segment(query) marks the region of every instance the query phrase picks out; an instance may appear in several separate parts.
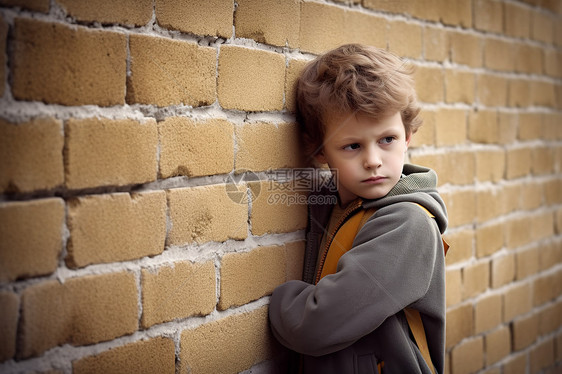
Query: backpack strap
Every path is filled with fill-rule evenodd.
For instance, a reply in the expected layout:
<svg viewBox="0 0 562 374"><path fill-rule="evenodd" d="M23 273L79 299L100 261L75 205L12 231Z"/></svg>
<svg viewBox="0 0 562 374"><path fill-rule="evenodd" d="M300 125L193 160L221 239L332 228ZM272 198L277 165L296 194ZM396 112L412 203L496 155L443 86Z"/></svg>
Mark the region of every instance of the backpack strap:
<svg viewBox="0 0 562 374"><path fill-rule="evenodd" d="M333 273L337 272L337 264L340 257L352 248L353 242L359 231L369 218L375 213L375 208L367 209L363 209L352 216L343 224L336 234L328 250L325 261L322 268L320 278ZM405 308L404 313L415 341L426 363L433 374L435 374L435 369L429 351L425 332L419 311L409 308ZM430 218L436 218L422 205L415 203L427 213ZM444 254L446 254L449 246L443 238ZM384 362L381 362L378 367L380 373Z"/></svg>

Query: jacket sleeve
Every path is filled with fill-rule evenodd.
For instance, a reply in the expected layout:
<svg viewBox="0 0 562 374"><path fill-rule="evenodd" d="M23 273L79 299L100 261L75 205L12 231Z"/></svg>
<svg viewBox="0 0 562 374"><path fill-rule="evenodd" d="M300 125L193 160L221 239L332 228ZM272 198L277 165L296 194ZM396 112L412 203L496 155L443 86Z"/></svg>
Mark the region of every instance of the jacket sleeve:
<svg viewBox="0 0 562 374"><path fill-rule="evenodd" d="M339 259L337 272L323 278L316 286L300 281L290 281L275 289L270 300L269 314L273 333L282 344L298 352L315 356L327 354L343 349L374 330L389 317L422 298L429 288L436 261L436 256L442 256L441 237L436 223L422 209L411 203L398 203L379 209L367 222L356 236L352 249Z"/></svg>

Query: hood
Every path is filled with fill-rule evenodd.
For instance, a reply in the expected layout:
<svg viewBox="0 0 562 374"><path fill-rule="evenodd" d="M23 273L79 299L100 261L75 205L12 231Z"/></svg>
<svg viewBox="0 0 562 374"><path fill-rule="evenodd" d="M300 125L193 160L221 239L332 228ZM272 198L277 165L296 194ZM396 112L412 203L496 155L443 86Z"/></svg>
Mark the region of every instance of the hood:
<svg viewBox="0 0 562 374"><path fill-rule="evenodd" d="M385 197L377 199L363 201L363 207L367 209L372 208L378 209L382 207L397 203L406 202L416 203L421 205L434 215L441 233L445 232L447 225L447 213L445 205L437 190L437 174L432 170L425 167L409 164L405 164L403 170L404 175Z"/></svg>

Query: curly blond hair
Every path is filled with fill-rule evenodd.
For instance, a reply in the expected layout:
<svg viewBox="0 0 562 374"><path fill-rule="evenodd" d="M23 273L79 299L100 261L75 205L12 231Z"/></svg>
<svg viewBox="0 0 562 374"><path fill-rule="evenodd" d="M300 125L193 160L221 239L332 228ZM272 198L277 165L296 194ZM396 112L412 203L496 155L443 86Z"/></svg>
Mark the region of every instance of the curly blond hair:
<svg viewBox="0 0 562 374"><path fill-rule="evenodd" d="M329 115L347 113L362 114L376 119L399 111L407 134L414 134L423 122L419 116L420 106L417 100L412 77L413 67L395 55L383 49L359 44L346 44L317 57L306 65L297 82L296 89L296 117L302 132L306 156L312 158L321 150L325 132L325 122Z"/></svg>

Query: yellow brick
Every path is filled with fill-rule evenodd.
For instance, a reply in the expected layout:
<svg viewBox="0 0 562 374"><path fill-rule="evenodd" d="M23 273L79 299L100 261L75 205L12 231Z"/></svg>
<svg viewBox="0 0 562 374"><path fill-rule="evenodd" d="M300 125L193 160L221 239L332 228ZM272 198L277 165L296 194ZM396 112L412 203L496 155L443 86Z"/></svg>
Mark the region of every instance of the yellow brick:
<svg viewBox="0 0 562 374"><path fill-rule="evenodd" d="M453 103L460 102L468 104L472 104L475 100L475 91L476 85L475 73L460 71L452 69L447 69L445 77L445 84L446 90L445 101L448 103Z"/></svg>
<svg viewBox="0 0 562 374"><path fill-rule="evenodd" d="M445 167L439 175L439 177L443 183L450 183L458 185L463 185L473 183L476 173L476 166L475 153L471 151L461 151L457 152L451 152L446 154L443 161Z"/></svg>
<svg viewBox="0 0 562 374"><path fill-rule="evenodd" d="M479 336L466 341L455 347L451 353L451 366L453 374L467 374L475 372L483 368L484 364L484 346L483 337Z"/></svg>
<svg viewBox="0 0 562 374"><path fill-rule="evenodd" d="M288 65L286 69L285 84L285 108L291 112L295 112L296 108L295 93L296 95L296 84L299 77L307 62L307 60L293 59L289 59Z"/></svg>
<svg viewBox="0 0 562 374"><path fill-rule="evenodd" d="M309 52L317 54L331 49L343 44L345 34L341 31L346 29L345 22L345 10L335 6L311 2L303 2L301 5L300 30L299 38L300 48L301 52Z"/></svg>
<svg viewBox="0 0 562 374"><path fill-rule="evenodd" d="M424 55L425 59L433 61L446 61L449 57L449 52L448 48L449 44L449 35L444 29L440 28L435 28L427 26L424 29L424 36L423 34L424 42L423 44L424 48Z"/></svg>
<svg viewBox="0 0 562 374"><path fill-rule="evenodd" d="M504 228L503 223L495 223L487 226L479 227L476 231L476 255L478 258L488 256L493 254L502 248L504 244Z"/></svg>
<svg viewBox="0 0 562 374"><path fill-rule="evenodd" d="M505 291L503 298L503 302L504 306L503 311L503 321L509 322L520 316L529 312L532 308L532 289L530 283L519 283L514 285Z"/></svg>
<svg viewBox="0 0 562 374"><path fill-rule="evenodd" d="M545 146L541 146L532 149L532 171L534 175L540 175L549 174L554 171L555 161L555 154L553 149L549 147Z"/></svg>
<svg viewBox="0 0 562 374"><path fill-rule="evenodd" d="M343 38L345 43L358 43L375 46L381 48L386 49L387 45L387 26L388 22L385 18L361 12L349 11L344 14L345 27L343 30L344 34ZM391 45L391 50L395 51Z"/></svg>
<svg viewBox="0 0 562 374"><path fill-rule="evenodd" d="M290 232L306 228L307 211L306 196L301 192L293 191L287 183L270 182L255 182L251 183L251 187L255 192L258 188L261 191L252 205L251 217L252 233L255 235L262 235L268 233Z"/></svg>
<svg viewBox="0 0 562 374"><path fill-rule="evenodd" d="M156 179L157 162L157 149L158 137L156 123L153 119L142 124L130 119L116 120L89 118L87 119L71 119L66 122L65 129L66 142L65 155L66 186L71 189L76 189L100 186L138 184L152 181Z"/></svg>
<svg viewBox="0 0 562 374"><path fill-rule="evenodd" d="M22 358L39 355L49 348L68 343L75 345L91 344L114 339L132 333L138 329L138 291L133 273L122 272L102 275L73 278L61 284L56 281L49 281L33 285L24 290L22 297L21 351L17 354Z"/></svg>
<svg viewBox="0 0 562 374"><path fill-rule="evenodd" d="M498 1L482 0L475 0L474 7L475 12L474 17L474 27L479 30L495 33L503 33L503 27L504 17L503 8L504 4Z"/></svg>
<svg viewBox="0 0 562 374"><path fill-rule="evenodd" d="M562 302L557 302L559 303L549 305L544 309L539 312L539 334L546 335L556 331L559 327L562 322Z"/></svg>
<svg viewBox="0 0 562 374"><path fill-rule="evenodd" d="M170 266L163 266L154 271L142 269L142 303L143 307L142 322L143 327L147 328L153 325L177 319L198 315L208 315L214 310L216 303L216 293L215 268L212 260L204 263L177 262Z"/></svg>
<svg viewBox="0 0 562 374"><path fill-rule="evenodd" d="M451 51L451 58L452 62L476 68L482 66L483 62L483 52L481 39L475 35L458 32L454 31L449 34L449 39Z"/></svg>
<svg viewBox="0 0 562 374"><path fill-rule="evenodd" d="M467 137L467 115L465 109L447 108L436 110L435 118L436 130L435 128L436 138L436 146L442 146L453 145L466 143Z"/></svg>
<svg viewBox="0 0 562 374"><path fill-rule="evenodd" d="M486 353L485 358L486 362L486 366L490 366L495 363L498 362L509 355L511 351L511 336L509 328L507 326L503 326L490 333L485 336L485 341Z"/></svg>
<svg viewBox="0 0 562 374"><path fill-rule="evenodd" d="M538 334L538 314L534 314L527 316L514 320L512 324L511 324L513 340L513 349L517 351L528 347L536 341Z"/></svg>
<svg viewBox="0 0 562 374"><path fill-rule="evenodd" d="M521 140L530 140L539 139L542 135L544 131L544 118L542 114L538 113L519 113L519 127L518 138Z"/></svg>
<svg viewBox="0 0 562 374"><path fill-rule="evenodd" d="M293 280L301 280L302 278L304 260L305 242L303 241L298 241L294 242L286 243L285 247L286 255L285 253L286 261L286 281Z"/></svg>
<svg viewBox="0 0 562 374"><path fill-rule="evenodd" d="M68 207L68 225L70 236L67 246L67 253L66 263L71 267L83 267L91 264L124 261L160 254L164 249L166 229L166 195L164 191L155 191L131 195L123 193L83 196L71 200Z"/></svg>
<svg viewBox="0 0 562 374"><path fill-rule="evenodd" d="M195 43L149 36L145 35L131 35L129 45L131 58L130 69L131 73L127 78L127 103L151 104L163 106L183 104L194 106L210 105L216 100L216 52L215 48L199 46Z"/></svg>
<svg viewBox="0 0 562 374"><path fill-rule="evenodd" d="M56 270L58 263L58 258L63 246L62 240L64 219L64 202L57 198L50 198L21 202L5 202L0 205L0 258L0 281L12 281L17 279L50 274Z"/></svg>
<svg viewBox="0 0 562 374"><path fill-rule="evenodd" d="M435 145L436 131L436 111L432 110L426 110L422 109L421 116L423 120L423 126L421 126L412 138L409 147L414 148L419 147L425 145Z"/></svg>
<svg viewBox="0 0 562 374"><path fill-rule="evenodd" d="M447 322L446 327L446 348L448 349L454 346L463 339L473 335L473 307L469 304L464 304L453 309L449 309L446 314L446 318Z"/></svg>
<svg viewBox="0 0 562 374"><path fill-rule="evenodd" d="M112 373L168 373L172 374L175 373L175 348L173 339L160 337L150 339L136 342L108 350L96 355L89 356L72 362L72 367L73 373L79 374Z"/></svg>
<svg viewBox="0 0 562 374"><path fill-rule="evenodd" d="M416 92L420 101L432 103L444 101L444 74L442 68L438 67L417 66L414 75Z"/></svg>
<svg viewBox="0 0 562 374"><path fill-rule="evenodd" d="M545 212L533 215L532 220L532 226L530 227L532 235L533 241L540 241L549 238L554 235L554 215L550 212Z"/></svg>
<svg viewBox="0 0 562 374"><path fill-rule="evenodd" d="M229 38L232 36L234 5L234 1L212 0L207 1L191 0L156 0L155 5L156 19L159 25L163 27L178 30L184 32L202 35L208 35Z"/></svg>
<svg viewBox="0 0 562 374"><path fill-rule="evenodd" d="M540 10L532 9L531 12L531 38L538 41L546 43L552 43L554 34L554 18L549 14L545 13Z"/></svg>
<svg viewBox="0 0 562 374"><path fill-rule="evenodd" d="M422 53L422 27L416 24L412 24L404 21L393 21L389 23L388 36L388 40L389 50L400 56L415 58L421 57Z"/></svg>
<svg viewBox="0 0 562 374"><path fill-rule="evenodd" d="M9 193L28 192L41 189L50 189L61 185L64 181L63 157L62 153L64 142L62 131L62 122L53 118L39 118L29 122L18 124L13 124L0 120L0 160L0 190Z"/></svg>
<svg viewBox="0 0 562 374"><path fill-rule="evenodd" d="M378 11L384 11L392 13L409 14L411 15L415 13L415 3L409 2L399 2L384 0L363 0L362 2L364 7Z"/></svg>
<svg viewBox="0 0 562 374"><path fill-rule="evenodd" d="M446 270L446 306L449 307L453 305L459 304L462 300L462 278L460 269L456 269L452 270Z"/></svg>
<svg viewBox="0 0 562 374"><path fill-rule="evenodd" d="M556 265L562 262L562 242L558 240L557 241L549 243L542 244L540 247L539 254L539 269L543 271L547 270Z"/></svg>
<svg viewBox="0 0 562 374"><path fill-rule="evenodd" d="M543 123L544 127L543 130L542 137L547 140L553 140L557 139L558 140L562 139L562 127L558 125L562 119L562 113L554 113L544 113L542 117L544 122Z"/></svg>
<svg viewBox="0 0 562 374"><path fill-rule="evenodd" d="M243 305L270 294L275 288L286 280L286 276L285 269L286 265L285 248L280 246L273 246L271 247L259 247L249 252L239 253L230 253L223 256L221 263L220 296L218 307L221 311L236 306Z"/></svg>
<svg viewBox="0 0 562 374"><path fill-rule="evenodd" d="M223 45L220 50L219 62L218 91L218 96L221 106L226 109L232 109L254 111L263 111L282 110L283 106L285 71L285 60L283 55L277 53L231 45Z"/></svg>
<svg viewBox="0 0 562 374"><path fill-rule="evenodd" d="M532 149L528 147L526 148L519 148L511 149L507 150L506 155L506 178L511 179L520 178L530 174L531 170L532 162Z"/></svg>
<svg viewBox="0 0 562 374"><path fill-rule="evenodd" d="M556 107L557 101L556 100L557 95L554 84L549 82L535 80L530 82L530 94L532 103L538 106L552 107Z"/></svg>
<svg viewBox="0 0 562 374"><path fill-rule="evenodd" d="M533 285L534 295L533 299L534 306L539 306L544 304L550 301L559 296L562 288L560 284L558 283L560 280L562 272L557 272L539 276L539 277L534 280Z"/></svg>
<svg viewBox="0 0 562 374"><path fill-rule="evenodd" d="M299 31L300 3L293 1L287 1L281 2L273 0L260 1L254 0L241 0L237 2L235 22L234 24L237 37L254 39L258 42L280 46L286 46L294 48L298 46Z"/></svg>
<svg viewBox="0 0 562 374"><path fill-rule="evenodd" d="M16 343L20 301L18 296L14 293L6 291L1 291L0 296L0 362L13 358L16 352Z"/></svg>
<svg viewBox="0 0 562 374"><path fill-rule="evenodd" d="M486 181L499 182L504 178L506 165L506 160L505 151L501 150L484 150L478 152L476 155L476 176L479 181Z"/></svg>
<svg viewBox="0 0 562 374"><path fill-rule="evenodd" d="M248 313L237 314L212 322L202 325L194 329L183 331L181 335L180 348L180 358L181 372L188 372L193 374L206 373L237 373L249 368L255 364L271 357L273 343L268 324L267 307L263 307Z"/></svg>
<svg viewBox="0 0 562 374"><path fill-rule="evenodd" d="M12 93L17 100L41 101L66 105L84 105L89 104L107 106L124 104L124 84L126 76L126 36L121 33L80 28L71 28L58 23L51 23L28 19L15 19L14 54L10 65L13 76Z"/></svg>
<svg viewBox="0 0 562 374"><path fill-rule="evenodd" d="M514 37L523 38L528 38L530 35L530 28L531 22L530 9L517 3L511 3L507 2L509 3L504 3L505 21L505 33L510 36Z"/></svg>
<svg viewBox="0 0 562 374"><path fill-rule="evenodd" d="M507 71L512 71L515 66L515 50L512 41L508 42L501 39L491 38L484 39L484 67L494 70ZM501 6L501 2L497 4ZM485 1L489 2L491 1L487 0Z"/></svg>
<svg viewBox="0 0 562 374"><path fill-rule="evenodd" d="M476 209L477 214L476 215L478 222L484 222L502 215L504 212L502 199L503 195L503 191L495 189L491 190L482 190L477 192L476 202L477 206Z"/></svg>
<svg viewBox="0 0 562 374"><path fill-rule="evenodd" d="M531 103L530 83L528 80L520 79L508 79L508 96L509 98L508 105L512 107L528 107Z"/></svg>
<svg viewBox="0 0 562 374"><path fill-rule="evenodd" d="M172 228L168 235L168 244L177 245L196 242L200 243L211 241L221 242L230 239L244 239L247 235L247 222L248 212L247 199L234 201L238 197L238 191L242 191L246 195L247 189L245 184L223 184L217 185L172 189L168 191L169 216L171 220Z"/></svg>
<svg viewBox="0 0 562 374"><path fill-rule="evenodd" d="M477 76L478 99L481 104L488 106L504 106L507 104L508 82L506 78L500 76L489 74L482 74Z"/></svg>
<svg viewBox="0 0 562 374"><path fill-rule="evenodd" d="M500 257L496 257L492 259L491 278L491 284L492 288L497 288L506 285L510 283L514 280L515 276L515 256L513 253L509 253Z"/></svg>
<svg viewBox="0 0 562 374"><path fill-rule="evenodd" d="M562 78L562 52L552 49L544 49L545 73L548 75L558 78Z"/></svg>
<svg viewBox="0 0 562 374"><path fill-rule="evenodd" d="M437 1L440 18L444 24L449 25L457 25L465 27L465 28L472 27L473 22L472 19L472 2L468 0L451 1L443 0L439 0Z"/></svg>
<svg viewBox="0 0 562 374"><path fill-rule="evenodd" d="M300 149L299 131L296 123L286 123L276 124L260 122L256 123L247 123L236 127L236 141L237 149L235 165L237 170L244 170L261 171L271 169L287 168L303 166L302 153Z"/></svg>
<svg viewBox="0 0 562 374"><path fill-rule="evenodd" d="M561 178L556 180L551 180L545 183L544 187L545 193L545 202L547 205L558 204L562 202L562 182Z"/></svg>
<svg viewBox="0 0 562 374"><path fill-rule="evenodd" d="M0 3L4 6L13 6L20 7L23 9L45 13L49 13L50 4L50 0L1 0Z"/></svg>
<svg viewBox="0 0 562 374"><path fill-rule="evenodd" d="M446 264L450 265L470 259L472 256L474 236L474 232L471 230L464 230L453 233L455 234L447 233L444 238L451 247L451 251L447 253L446 260Z"/></svg>
<svg viewBox="0 0 562 374"><path fill-rule="evenodd" d="M506 245L512 249L529 243L533 241L533 235L529 229L532 225L531 217L522 217L518 218L515 218L505 222L506 228Z"/></svg>
<svg viewBox="0 0 562 374"><path fill-rule="evenodd" d="M516 45L515 62L515 70L518 72L532 74L541 74L543 71L544 60L543 53L544 53L542 48L541 48L526 44L520 43Z"/></svg>
<svg viewBox="0 0 562 374"><path fill-rule="evenodd" d="M464 286L463 299L468 299L477 296L487 290L490 284L490 261L483 261L478 263L477 263L466 266L463 270L463 284Z"/></svg>
<svg viewBox="0 0 562 374"><path fill-rule="evenodd" d="M502 320L502 294L493 294L495 295L490 295L478 300L474 309L475 333L477 334L491 330L501 324Z"/></svg>
<svg viewBox="0 0 562 374"><path fill-rule="evenodd" d="M192 177L228 173L232 171L234 166L234 126L226 120L220 119L214 119L199 121L186 117L170 117L158 123L160 146L159 162L160 166L160 177L165 178L181 175Z"/></svg>
<svg viewBox="0 0 562 374"><path fill-rule="evenodd" d="M527 352L523 352L517 355L513 354L508 358L505 364L503 364L503 368L505 373L516 374L524 374L528 372L526 370L528 365L527 362L527 356L528 356Z"/></svg>
<svg viewBox="0 0 562 374"><path fill-rule="evenodd" d="M516 252L516 279L519 280L523 279L538 273L539 269L539 258L538 247L532 247L527 249Z"/></svg>
<svg viewBox="0 0 562 374"><path fill-rule="evenodd" d="M469 115L469 125L468 136L471 141L477 143L497 143L499 136L498 113L494 110L472 110Z"/></svg>
<svg viewBox="0 0 562 374"><path fill-rule="evenodd" d="M62 0L58 3L66 10L67 14L80 21L90 22L111 23L116 23L139 26L147 24L152 19L152 1L148 0L127 0L118 2L109 0L100 0L84 2L79 0Z"/></svg>
<svg viewBox="0 0 562 374"><path fill-rule="evenodd" d="M452 193L445 198L447 208L449 216L449 226L452 227L461 226L467 224L472 223L476 214L476 196L474 190L463 190Z"/></svg>
<svg viewBox="0 0 562 374"><path fill-rule="evenodd" d="M537 344L537 346L533 347L530 354L530 367L532 373L537 373L553 364L555 361L555 342L553 338L551 338L541 342Z"/></svg>
<svg viewBox="0 0 562 374"><path fill-rule="evenodd" d="M498 121L499 131L498 144L509 144L514 143L517 137L518 125L518 114L510 112L500 111L498 114Z"/></svg>

